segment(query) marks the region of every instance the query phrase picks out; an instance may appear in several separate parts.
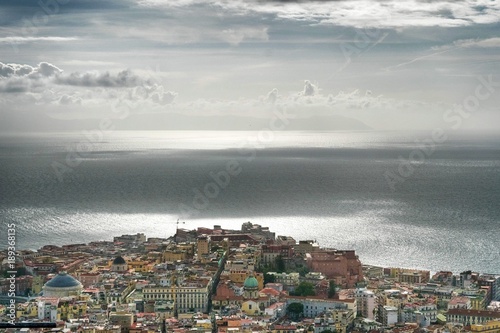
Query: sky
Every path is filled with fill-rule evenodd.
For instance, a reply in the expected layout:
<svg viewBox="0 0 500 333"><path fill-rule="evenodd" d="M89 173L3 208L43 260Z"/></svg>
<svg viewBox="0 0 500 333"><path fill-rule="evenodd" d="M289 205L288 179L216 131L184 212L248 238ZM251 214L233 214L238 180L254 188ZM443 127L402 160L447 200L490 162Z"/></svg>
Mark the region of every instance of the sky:
<svg viewBox="0 0 500 333"><path fill-rule="evenodd" d="M186 0L1 0L0 5L0 132L79 130L96 126L109 118L117 129L241 129L258 130L279 113L289 115L293 120L284 129L325 130L431 130L442 127L499 131L500 120L500 1L477 0L423 1L388 0L384 1L353 0L349 1Z"/></svg>

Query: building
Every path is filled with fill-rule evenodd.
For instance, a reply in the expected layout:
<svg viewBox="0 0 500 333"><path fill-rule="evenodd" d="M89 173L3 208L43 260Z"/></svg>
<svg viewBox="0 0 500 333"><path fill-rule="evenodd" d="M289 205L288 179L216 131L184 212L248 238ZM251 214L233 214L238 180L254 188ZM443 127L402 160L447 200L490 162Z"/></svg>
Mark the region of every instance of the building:
<svg viewBox="0 0 500 333"><path fill-rule="evenodd" d="M375 294L371 291L364 288L358 288L355 293L355 296L357 304L358 314L365 318L373 320L375 315L376 302L376 298Z"/></svg>
<svg viewBox="0 0 500 333"><path fill-rule="evenodd" d="M313 318L322 314L328 311L335 310L349 310L353 312L355 317L357 313L357 304L355 299L346 299L342 300L338 299L331 299L314 296L300 297L302 296L288 296L286 299L287 308L291 303L299 303L303 304L304 308L304 316L309 318Z"/></svg>
<svg viewBox="0 0 500 333"><path fill-rule="evenodd" d="M477 281L478 285L482 287L483 286L487 286L491 288L491 296L488 300L488 303L492 301L500 301L500 275L484 274L485 275L480 275Z"/></svg>
<svg viewBox="0 0 500 333"><path fill-rule="evenodd" d="M446 314L446 319L448 323L457 324L469 325L478 324L484 324L489 321L500 320L500 312L496 311L479 310L457 309L450 309Z"/></svg>
<svg viewBox="0 0 500 333"><path fill-rule="evenodd" d="M465 296L455 296L457 297L452 297L450 301L448 303L447 308L448 310L453 309L471 309L472 307L470 298Z"/></svg>
<svg viewBox="0 0 500 333"><path fill-rule="evenodd" d="M399 268L384 268L384 274L392 278L396 279L399 283L416 284L423 284L429 282L430 278L430 271L422 270L409 269Z"/></svg>
<svg viewBox="0 0 500 333"><path fill-rule="evenodd" d="M44 297L59 297L76 296L80 295L83 289L83 285L77 280L70 275L65 272L61 272L54 277L45 284L42 289Z"/></svg>
<svg viewBox="0 0 500 333"><path fill-rule="evenodd" d="M207 235L203 235L198 237L197 242L197 256L198 260L202 260L200 259L210 253L210 239Z"/></svg>
<svg viewBox="0 0 500 333"><path fill-rule="evenodd" d="M209 289L212 280L201 280L193 281L179 285L171 286L165 286L149 285L143 288L142 290L144 301L173 300L178 313L197 312L202 312L206 311L208 304L208 299Z"/></svg>
<svg viewBox="0 0 500 333"><path fill-rule="evenodd" d="M303 257L307 254L305 253L310 253L319 250L319 245L312 240L301 240L298 242L299 243L294 245L294 253Z"/></svg>
<svg viewBox="0 0 500 333"><path fill-rule="evenodd" d="M101 278L101 274L98 272L76 272L76 276L78 279L82 284L84 288L88 288L96 285L100 282Z"/></svg>
<svg viewBox="0 0 500 333"><path fill-rule="evenodd" d="M291 258L293 255L293 251L294 245L284 243L282 244L268 244L262 245L261 250L261 257L260 259L261 265L265 266L276 267L276 263L278 258L286 259L287 258Z"/></svg>
<svg viewBox="0 0 500 333"><path fill-rule="evenodd" d="M494 320L496 321L491 321L487 322L484 324L475 324L471 325L470 330L471 332L478 333L500 333L500 321L498 320Z"/></svg>
<svg viewBox="0 0 500 333"><path fill-rule="evenodd" d="M390 306L382 306L381 308L380 315L381 323L385 326L390 326L395 325L398 321L398 308Z"/></svg>
<svg viewBox="0 0 500 333"><path fill-rule="evenodd" d="M124 258L120 256L117 256L113 261L111 265L111 271L115 272L120 273L126 272L128 269L128 265Z"/></svg>
<svg viewBox="0 0 500 333"><path fill-rule="evenodd" d="M134 316L132 313L122 312L111 312L109 316L109 323L112 325L117 325L121 327L121 331L125 333L129 332L134 322Z"/></svg>
<svg viewBox="0 0 500 333"><path fill-rule="evenodd" d="M294 290L295 287L299 285L299 280L300 276L299 273L294 272L290 273L284 273L268 272L269 275L273 275L275 278L275 283L279 283L282 284L286 291L287 290Z"/></svg>
<svg viewBox="0 0 500 333"><path fill-rule="evenodd" d="M264 314L265 310L270 304L270 297L261 297L259 294L259 283L257 279L252 275L247 277L244 283L244 289L243 300L241 304L241 311L247 315L253 316L258 315Z"/></svg>
<svg viewBox="0 0 500 333"><path fill-rule="evenodd" d="M363 277L362 266L360 261L354 250L341 251L339 250L322 250L306 254L307 265L310 271L319 272L323 274L329 279L333 279L337 285L348 287L352 287L356 285L356 283L363 281Z"/></svg>
<svg viewBox="0 0 500 333"><path fill-rule="evenodd" d="M235 283L244 283L247 278L249 274L247 270L232 270L227 273L223 274L228 276L229 280ZM264 277L262 273L255 273L254 271L253 275L257 280L259 285L259 289L262 289L264 286Z"/></svg>
<svg viewBox="0 0 500 333"><path fill-rule="evenodd" d="M146 237L144 233L138 233L135 235L127 235L117 236L113 238L113 242L118 243L133 244L131 243L141 244L146 242Z"/></svg>

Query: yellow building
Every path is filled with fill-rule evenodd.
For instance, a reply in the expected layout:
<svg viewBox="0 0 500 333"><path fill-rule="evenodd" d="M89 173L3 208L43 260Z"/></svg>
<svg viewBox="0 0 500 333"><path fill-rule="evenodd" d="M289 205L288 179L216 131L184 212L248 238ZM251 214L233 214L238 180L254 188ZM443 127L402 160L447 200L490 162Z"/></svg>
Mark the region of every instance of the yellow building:
<svg viewBox="0 0 500 333"><path fill-rule="evenodd" d="M258 315L264 312L265 308L265 306L264 305L260 306L261 305L257 302L253 300L247 300L242 303L241 310L244 313L251 316Z"/></svg>
<svg viewBox="0 0 500 333"><path fill-rule="evenodd" d="M197 331L201 329L202 330L211 330L212 328L212 324L210 319L199 319L195 320L194 328L198 329L197 330Z"/></svg>
<svg viewBox="0 0 500 333"><path fill-rule="evenodd" d="M152 270L153 266L153 264L148 261L142 260L134 260L128 262L128 267L134 269L136 273L137 272L148 272Z"/></svg>
<svg viewBox="0 0 500 333"><path fill-rule="evenodd" d="M249 276L249 272L246 270L233 270L229 272L229 278L232 282L237 283L244 283L245 281ZM257 279L258 285L259 290L263 289L264 285L264 278L262 273L253 273L253 276Z"/></svg>
<svg viewBox="0 0 500 333"><path fill-rule="evenodd" d="M174 262L179 260L182 261L186 259L187 259L187 255L186 251L176 250L165 250L163 253L163 261L166 262Z"/></svg>
<svg viewBox="0 0 500 333"><path fill-rule="evenodd" d="M483 324L475 324L471 325L471 332L491 333L500 333L500 321L490 321Z"/></svg>
<svg viewBox="0 0 500 333"><path fill-rule="evenodd" d="M32 302L18 303L16 306L16 318L19 318L18 319L22 317L27 318L36 318L38 315L38 309L37 302L31 301Z"/></svg>
<svg viewBox="0 0 500 333"><path fill-rule="evenodd" d="M397 308L399 309L401 306L402 301L400 298L396 298L388 297L384 299L384 305Z"/></svg>
<svg viewBox="0 0 500 333"><path fill-rule="evenodd" d="M195 244L193 243L179 243L181 244L177 244L177 248L182 251L184 251L186 252L188 257L191 258L194 256L195 246Z"/></svg>
<svg viewBox="0 0 500 333"><path fill-rule="evenodd" d="M258 282L255 276L251 275L245 279L244 284L244 293L243 297L244 299L241 305L242 312L250 316L261 315L264 313L265 308L269 306L270 302L268 297L260 297L259 293Z"/></svg>
<svg viewBox="0 0 500 333"><path fill-rule="evenodd" d="M62 298L58 305L58 319L66 321L70 319L74 319L82 317L87 315L87 302L83 301L75 301L72 299L66 299Z"/></svg>
<svg viewBox="0 0 500 333"><path fill-rule="evenodd" d="M475 296L469 297L471 302L471 308L475 310L485 310L487 306L487 298L486 293L488 292L484 289L480 289L482 290L479 290L479 294Z"/></svg>
<svg viewBox="0 0 500 333"><path fill-rule="evenodd" d="M198 260L201 260L202 258L210 253L210 239L208 236L204 235L203 236L199 236L197 240L197 256Z"/></svg>
<svg viewBox="0 0 500 333"><path fill-rule="evenodd" d="M32 282L32 292L35 294L39 294L42 290L44 284L44 280L43 276L39 275L35 276L34 275Z"/></svg>

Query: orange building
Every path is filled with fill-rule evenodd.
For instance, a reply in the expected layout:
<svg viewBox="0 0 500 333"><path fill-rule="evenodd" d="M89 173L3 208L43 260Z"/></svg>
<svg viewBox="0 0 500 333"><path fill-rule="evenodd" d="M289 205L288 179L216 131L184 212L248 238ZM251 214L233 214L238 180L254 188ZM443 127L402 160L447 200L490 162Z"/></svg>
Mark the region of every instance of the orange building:
<svg viewBox="0 0 500 333"><path fill-rule="evenodd" d="M344 251L336 250L320 250L306 254L307 265L310 270L314 272L320 272L330 279L334 279L335 282L349 288L355 286L356 283L363 280L362 266L360 261L354 250L348 250Z"/></svg>

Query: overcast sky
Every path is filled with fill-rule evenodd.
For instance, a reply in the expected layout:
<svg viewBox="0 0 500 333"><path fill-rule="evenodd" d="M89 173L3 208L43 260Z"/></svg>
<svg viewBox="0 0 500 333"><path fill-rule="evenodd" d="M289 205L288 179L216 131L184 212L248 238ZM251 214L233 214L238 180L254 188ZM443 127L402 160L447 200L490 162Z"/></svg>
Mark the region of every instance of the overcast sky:
<svg viewBox="0 0 500 333"><path fill-rule="evenodd" d="M500 1L474 0L454 1L320 1L316 2L215 0L8 0L0 1L0 130L35 130L29 120L34 119L39 130L59 129L61 122L97 121L107 117L119 118L124 109L140 130L149 127L137 120L171 119L173 128L180 116L203 128L208 116L230 122L236 116L251 118L270 118L276 109L293 113L299 123L306 118L351 119L376 130L407 129L430 129L448 125L468 129L500 129L500 85L483 81L500 82ZM480 102L459 124L451 121L451 111L460 104Z"/></svg>

